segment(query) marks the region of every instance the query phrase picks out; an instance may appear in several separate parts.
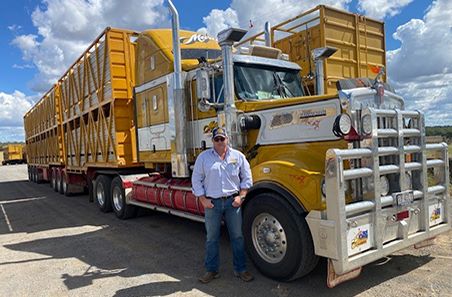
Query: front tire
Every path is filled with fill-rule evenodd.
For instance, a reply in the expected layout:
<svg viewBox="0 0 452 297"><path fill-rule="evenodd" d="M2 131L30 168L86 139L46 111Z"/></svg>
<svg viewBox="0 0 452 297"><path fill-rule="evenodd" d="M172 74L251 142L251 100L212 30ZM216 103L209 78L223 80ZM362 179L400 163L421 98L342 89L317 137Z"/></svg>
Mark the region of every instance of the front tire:
<svg viewBox="0 0 452 297"><path fill-rule="evenodd" d="M125 191L122 184L122 180L119 176L113 179L111 187L113 212L114 211L116 216L121 219L127 219L136 216L137 212L137 206L127 204L126 201Z"/></svg>
<svg viewBox="0 0 452 297"><path fill-rule="evenodd" d="M318 258L315 254L311 235L303 214L298 214L283 198L276 194L272 193L261 193L249 201L244 210L244 230L245 244L250 258L257 268L265 275L271 278L283 281L289 281L304 276L313 270L317 264Z"/></svg>
<svg viewBox="0 0 452 297"><path fill-rule="evenodd" d="M99 175L96 179L94 190L95 199L98 206L101 211L106 213L112 211L111 194L111 177L104 175Z"/></svg>

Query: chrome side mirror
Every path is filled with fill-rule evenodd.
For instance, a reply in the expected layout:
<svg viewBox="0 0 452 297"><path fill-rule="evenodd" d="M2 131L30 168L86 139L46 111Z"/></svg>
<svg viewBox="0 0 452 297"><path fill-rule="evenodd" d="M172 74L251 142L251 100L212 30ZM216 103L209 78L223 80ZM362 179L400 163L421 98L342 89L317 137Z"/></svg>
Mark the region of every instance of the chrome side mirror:
<svg viewBox="0 0 452 297"><path fill-rule="evenodd" d="M208 70L203 69L199 69L196 73L196 86L197 98L201 100L203 99L208 100L210 99L210 87L209 74Z"/></svg>

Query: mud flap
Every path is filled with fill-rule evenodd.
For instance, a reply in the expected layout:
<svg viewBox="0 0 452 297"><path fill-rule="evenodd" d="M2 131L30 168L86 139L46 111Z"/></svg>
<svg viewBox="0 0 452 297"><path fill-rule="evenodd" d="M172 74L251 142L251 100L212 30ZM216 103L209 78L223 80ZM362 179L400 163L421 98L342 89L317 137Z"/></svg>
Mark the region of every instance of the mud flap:
<svg viewBox="0 0 452 297"><path fill-rule="evenodd" d="M327 270L327 284L328 288L332 288L346 281L356 278L360 275L362 268L363 267L359 267L355 269L344 274L339 275L335 273L334 267L331 259L328 259Z"/></svg>

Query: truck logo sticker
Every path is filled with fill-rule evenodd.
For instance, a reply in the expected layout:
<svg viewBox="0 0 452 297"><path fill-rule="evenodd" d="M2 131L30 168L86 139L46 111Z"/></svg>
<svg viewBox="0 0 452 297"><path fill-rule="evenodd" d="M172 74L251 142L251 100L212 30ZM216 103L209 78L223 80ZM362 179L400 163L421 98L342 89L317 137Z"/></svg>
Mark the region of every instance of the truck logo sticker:
<svg viewBox="0 0 452 297"><path fill-rule="evenodd" d="M278 114L273 116L271 123L271 128L279 127L284 125L288 125L292 123L293 117L291 113L284 113L282 114Z"/></svg>
<svg viewBox="0 0 452 297"><path fill-rule="evenodd" d="M184 37L180 38L180 43L188 45L191 44L198 42L203 43L207 43L212 40L212 41L216 41L216 39L212 37L207 35L198 34L194 34L189 37Z"/></svg>
<svg viewBox="0 0 452 297"><path fill-rule="evenodd" d="M441 210L438 206L437 208L434 208L432 213L431 214L430 218L430 222L432 222L438 219L440 219L441 215Z"/></svg>
<svg viewBox="0 0 452 297"><path fill-rule="evenodd" d="M364 230L358 229L358 233L355 236L351 243L351 248L354 249L362 245L367 243L368 239L368 230Z"/></svg>
<svg viewBox="0 0 452 297"><path fill-rule="evenodd" d="M321 110L315 111L311 111L301 112L299 117L300 119L309 118L313 117L326 116L327 114L325 109Z"/></svg>

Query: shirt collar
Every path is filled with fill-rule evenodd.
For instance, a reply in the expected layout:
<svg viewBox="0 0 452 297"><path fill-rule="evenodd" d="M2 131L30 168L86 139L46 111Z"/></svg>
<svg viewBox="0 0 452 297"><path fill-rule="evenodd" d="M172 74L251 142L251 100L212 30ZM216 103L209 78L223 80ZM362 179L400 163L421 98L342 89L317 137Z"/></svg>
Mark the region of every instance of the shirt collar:
<svg viewBox="0 0 452 297"><path fill-rule="evenodd" d="M226 159L229 155L231 150L229 146L228 146L226 151L225 158ZM212 150L213 154L219 157L221 156L216 152L215 148L212 147Z"/></svg>

